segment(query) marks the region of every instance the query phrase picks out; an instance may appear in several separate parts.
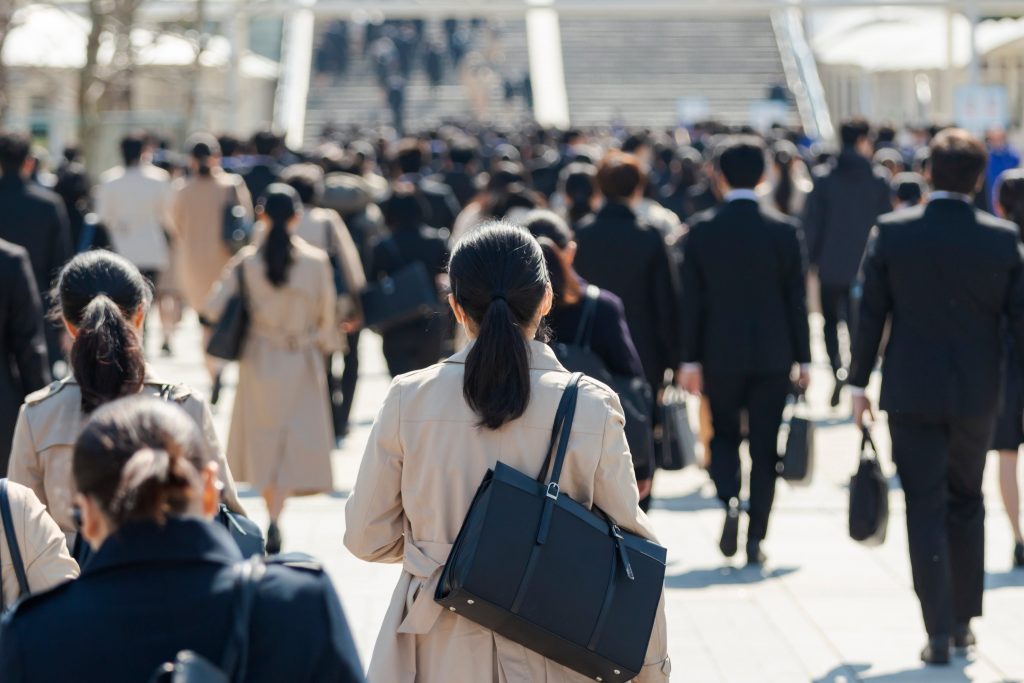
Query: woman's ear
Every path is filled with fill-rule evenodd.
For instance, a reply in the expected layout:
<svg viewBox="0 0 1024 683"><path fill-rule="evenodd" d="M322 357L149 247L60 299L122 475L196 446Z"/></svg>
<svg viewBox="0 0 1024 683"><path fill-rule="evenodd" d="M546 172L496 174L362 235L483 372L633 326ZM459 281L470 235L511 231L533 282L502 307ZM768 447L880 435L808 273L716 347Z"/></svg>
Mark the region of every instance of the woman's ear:
<svg viewBox="0 0 1024 683"><path fill-rule="evenodd" d="M78 328L73 324L65 319L63 321L66 330L72 339L75 339L77 336Z"/></svg>
<svg viewBox="0 0 1024 683"><path fill-rule="evenodd" d="M550 312L553 306L553 290L550 283L548 283L545 288L545 293L540 306L540 318L546 317Z"/></svg>
<svg viewBox="0 0 1024 683"><path fill-rule="evenodd" d="M448 303L452 310L457 322L464 327L466 327L466 315L464 310L456 300L453 294L448 294L447 299Z"/></svg>
<svg viewBox="0 0 1024 683"><path fill-rule="evenodd" d="M574 262L577 253L578 247L577 243L574 241L570 241L567 245L565 249L562 250L562 256L565 263L570 269Z"/></svg>
<svg viewBox="0 0 1024 683"><path fill-rule="evenodd" d="M75 496L75 502L80 511L81 524L79 531L83 537L94 550L98 550L111 532L109 524L94 500L78 492Z"/></svg>
<svg viewBox="0 0 1024 683"><path fill-rule="evenodd" d="M219 510L221 502L221 492L223 485L219 477L219 465L215 462L210 462L203 469L201 473L202 487L201 504L202 508L201 512L203 517L208 518L213 518Z"/></svg>
<svg viewBox="0 0 1024 683"><path fill-rule="evenodd" d="M143 306L140 306L138 310L133 314L131 318L131 322L135 328L141 332L143 328L146 312Z"/></svg>

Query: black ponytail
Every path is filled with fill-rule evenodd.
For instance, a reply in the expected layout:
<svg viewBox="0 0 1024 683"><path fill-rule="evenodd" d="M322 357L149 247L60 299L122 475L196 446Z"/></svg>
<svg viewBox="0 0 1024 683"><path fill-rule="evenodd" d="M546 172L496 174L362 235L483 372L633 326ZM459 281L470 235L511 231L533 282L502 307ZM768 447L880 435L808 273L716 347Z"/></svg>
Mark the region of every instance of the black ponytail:
<svg viewBox="0 0 1024 683"><path fill-rule="evenodd" d="M266 267L266 276L273 286L280 287L287 283L289 269L293 261L293 247L288 227L289 223L301 210L301 203L295 190L289 186L281 183L274 183L268 187L258 204L258 210L270 220L270 228L262 248L263 256Z"/></svg>
<svg viewBox="0 0 1024 683"><path fill-rule="evenodd" d="M151 287L135 266L121 256L98 249L75 256L62 270L52 297L57 303L54 317L65 320L78 329L70 354L72 372L81 390L81 408L86 414L112 399L140 392L145 376L145 360L140 336L131 321L132 317L148 308L152 295Z"/></svg>
<svg viewBox="0 0 1024 683"><path fill-rule="evenodd" d="M500 223L491 223L471 233L456 246L451 257L449 272L454 297L478 329L476 339L467 357L463 389L463 395L469 406L479 417L479 425L494 430L523 415L530 398L530 351L522 330L534 322L549 284L548 273L540 246L528 232L520 228Z"/></svg>

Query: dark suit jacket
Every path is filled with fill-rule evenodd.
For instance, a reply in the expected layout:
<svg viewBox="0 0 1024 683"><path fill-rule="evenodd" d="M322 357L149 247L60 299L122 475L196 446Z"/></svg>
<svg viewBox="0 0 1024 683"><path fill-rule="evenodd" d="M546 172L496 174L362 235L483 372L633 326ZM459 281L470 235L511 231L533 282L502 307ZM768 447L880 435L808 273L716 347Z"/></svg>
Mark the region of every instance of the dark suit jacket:
<svg viewBox="0 0 1024 683"><path fill-rule="evenodd" d="M756 201L743 199L732 201L697 216L682 243L682 362L701 363L706 374L741 374L788 373L795 363L809 363L811 359L806 301L804 249L798 223L787 216L760 208Z"/></svg>
<svg viewBox="0 0 1024 683"><path fill-rule="evenodd" d="M678 280L670 262L668 249L660 232L641 222L630 208L623 204L609 202L597 213L584 219L580 224L576 237L578 249L574 267L581 276L593 284L610 291L622 300L628 325L649 383L656 388L662 383L665 370L677 368L678 358Z"/></svg>
<svg viewBox="0 0 1024 683"><path fill-rule="evenodd" d="M278 181L280 177L280 168L275 164L262 162L254 165L242 174L248 190L254 203L258 201L269 185Z"/></svg>
<svg viewBox="0 0 1024 683"><path fill-rule="evenodd" d="M5 619L0 635L0 679L7 683L28 683L32 681L74 681L82 683L136 683L149 680L159 665L172 660L181 649L190 649L219 666L232 630L235 608L234 565L243 559L226 530L196 518L171 518L163 528L149 522L131 523L119 530L91 557L79 579L26 599ZM329 577L311 560L301 569L283 565L283 559L270 560L254 597L246 682L322 682L352 683L364 680L349 630ZM53 656L53 642L61 644L61 656Z"/></svg>
<svg viewBox="0 0 1024 683"><path fill-rule="evenodd" d="M1003 379L1004 324L1008 323L1019 349L1024 345L1024 250L1019 242L1017 227L954 199L944 199L883 216L869 245L863 267L864 287L849 379L851 386L866 387L873 369L886 322L891 320L891 331L885 352L881 408L888 411L940 417L981 417L997 413Z"/></svg>
<svg viewBox="0 0 1024 683"><path fill-rule="evenodd" d="M43 330L43 311L27 252L22 248L0 239L0 477L6 472L11 443L19 409L27 394L45 386L50 381L49 368Z"/></svg>
<svg viewBox="0 0 1024 683"><path fill-rule="evenodd" d="M802 220L811 264L817 267L820 283L830 286L850 286L856 277L871 229L880 215L890 212L893 208L888 180L874 170L870 161L849 149L841 154L834 165L817 170L814 187L807 199Z"/></svg>
<svg viewBox="0 0 1024 683"><path fill-rule="evenodd" d="M31 262L36 283L45 302L54 278L73 252L72 248L69 223L63 203L59 196L32 183L26 183L19 177L5 177L0 180L0 238L26 248Z"/></svg>

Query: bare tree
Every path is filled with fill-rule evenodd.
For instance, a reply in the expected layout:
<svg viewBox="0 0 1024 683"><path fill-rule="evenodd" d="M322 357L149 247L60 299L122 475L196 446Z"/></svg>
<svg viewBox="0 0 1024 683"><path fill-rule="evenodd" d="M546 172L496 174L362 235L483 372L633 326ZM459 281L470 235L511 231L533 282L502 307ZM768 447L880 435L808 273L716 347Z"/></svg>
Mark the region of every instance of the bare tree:
<svg viewBox="0 0 1024 683"><path fill-rule="evenodd" d="M206 31L206 0L195 0L195 12L191 29L189 33L194 41L195 55L191 66L188 82L188 90L184 114L182 122L183 129L180 136L183 140L198 124L198 115L199 96L201 89L202 66L201 61L207 46L208 38Z"/></svg>
<svg viewBox="0 0 1024 683"><path fill-rule="evenodd" d="M0 0L0 122L6 119L9 107L8 88L8 76L6 64L2 58L2 53L8 34L12 27L14 14L20 5L20 0Z"/></svg>

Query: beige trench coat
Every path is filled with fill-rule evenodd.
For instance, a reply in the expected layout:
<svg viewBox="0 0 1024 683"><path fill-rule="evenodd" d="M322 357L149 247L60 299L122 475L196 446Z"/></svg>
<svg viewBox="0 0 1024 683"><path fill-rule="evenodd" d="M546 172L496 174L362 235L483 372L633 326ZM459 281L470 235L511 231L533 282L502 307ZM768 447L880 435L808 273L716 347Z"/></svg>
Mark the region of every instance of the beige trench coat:
<svg viewBox="0 0 1024 683"><path fill-rule="evenodd" d="M49 510L50 514L67 537L68 547L72 547L76 531L72 515L73 497L76 491L72 475L72 458L74 442L88 418L81 410L81 391L74 379L69 377L29 395L20 411L15 429L8 472L10 480L29 487ZM223 501L233 510L245 513L238 499L234 480L215 433L211 413L205 401L181 385L172 385L171 399L183 408L198 425L219 465L221 479L224 484ZM141 394L159 396L165 384L148 373Z"/></svg>
<svg viewBox="0 0 1024 683"><path fill-rule="evenodd" d="M293 258L286 283L278 289L266 278L264 256L254 246L245 247L230 263L202 311L211 321L219 318L238 285L236 269L241 268L246 286L250 325L239 366L239 377L227 446L228 460L236 477L261 490L270 484L292 494L316 493L332 490L330 456L334 442L324 357L338 348L338 330L335 321L336 294L327 254L293 236Z"/></svg>
<svg viewBox="0 0 1024 683"><path fill-rule="evenodd" d="M349 231L338 213L334 210L318 208L305 208L294 234L309 244L325 251L332 250L338 256L347 294L338 298L337 307L337 319L339 323L361 317L362 313L359 294L366 286L366 279L358 251Z"/></svg>
<svg viewBox="0 0 1024 683"><path fill-rule="evenodd" d="M369 683L569 683L590 680L439 606L433 598L439 576L474 494L487 470L499 461L530 474L538 471L543 463L555 410L570 376L547 345L531 342L531 397L524 416L496 431L476 427L477 418L462 398L464 363L470 346L443 363L396 378L376 419L346 511L345 546L366 561L402 563L404 570L387 613L369 666ZM638 492L624 430L624 418L617 396L603 385L588 379L582 382L565 465L560 481L561 491L588 507L595 503L628 530L654 540L653 528L638 506ZM662 600L640 682L667 681L669 672L664 604Z"/></svg>
<svg viewBox="0 0 1024 683"><path fill-rule="evenodd" d="M169 213L168 227L174 239L175 259L178 270L178 283L189 306L200 312L213 284L218 280L231 256L223 240L223 221L225 207L230 203L239 203L251 218L254 213L251 198L242 177L214 168L210 177L193 177L176 181Z"/></svg>
<svg viewBox="0 0 1024 683"><path fill-rule="evenodd" d="M37 594L79 576L79 567L69 554L64 535L54 521L46 512L46 508L29 488L13 482L8 483L8 495L15 538L26 574L29 591ZM19 587L6 535L0 529L0 565L2 604L4 608L12 606L19 596Z"/></svg>

